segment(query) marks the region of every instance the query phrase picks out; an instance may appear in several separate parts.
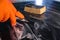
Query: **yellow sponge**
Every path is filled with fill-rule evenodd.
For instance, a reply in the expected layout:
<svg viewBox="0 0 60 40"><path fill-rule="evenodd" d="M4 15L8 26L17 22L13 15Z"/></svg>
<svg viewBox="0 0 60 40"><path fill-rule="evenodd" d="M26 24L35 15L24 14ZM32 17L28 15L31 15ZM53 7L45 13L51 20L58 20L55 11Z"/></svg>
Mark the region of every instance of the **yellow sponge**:
<svg viewBox="0 0 60 40"><path fill-rule="evenodd" d="M46 12L46 6L42 6L41 8L31 7L25 6L24 11L28 12L32 14L44 14L42 13Z"/></svg>

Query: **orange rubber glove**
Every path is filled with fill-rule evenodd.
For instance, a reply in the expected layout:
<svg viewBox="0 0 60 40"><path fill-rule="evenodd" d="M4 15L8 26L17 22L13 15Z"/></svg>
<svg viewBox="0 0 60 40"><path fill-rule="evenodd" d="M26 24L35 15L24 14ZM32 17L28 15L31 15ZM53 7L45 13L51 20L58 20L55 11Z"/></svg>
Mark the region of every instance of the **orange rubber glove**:
<svg viewBox="0 0 60 40"><path fill-rule="evenodd" d="M0 22L4 22L8 20L9 18L11 22L12 27L14 25L16 25L16 16L20 18L20 19L24 19L25 18L23 14L20 12L16 10L16 9L10 1L6 0L2 0L0 3Z"/></svg>

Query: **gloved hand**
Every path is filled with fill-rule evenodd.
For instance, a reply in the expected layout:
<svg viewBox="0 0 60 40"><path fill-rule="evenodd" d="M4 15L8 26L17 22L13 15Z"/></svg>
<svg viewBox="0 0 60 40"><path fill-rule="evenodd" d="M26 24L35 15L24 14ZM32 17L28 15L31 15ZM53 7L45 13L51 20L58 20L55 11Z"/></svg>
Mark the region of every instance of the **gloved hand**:
<svg viewBox="0 0 60 40"><path fill-rule="evenodd" d="M16 25L16 17L20 17L18 18L23 19L25 18L23 14L21 12L17 11L15 7L14 7L12 3L6 0L4 0L0 2L0 22L4 22L8 20L9 18L11 22L12 27L13 26Z"/></svg>

